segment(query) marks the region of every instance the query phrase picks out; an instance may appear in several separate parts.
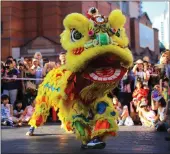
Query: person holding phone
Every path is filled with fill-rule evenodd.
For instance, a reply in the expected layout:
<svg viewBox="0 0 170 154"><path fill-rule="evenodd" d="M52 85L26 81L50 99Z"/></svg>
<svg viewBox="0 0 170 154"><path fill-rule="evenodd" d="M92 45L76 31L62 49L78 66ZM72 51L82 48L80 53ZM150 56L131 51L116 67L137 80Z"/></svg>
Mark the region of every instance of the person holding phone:
<svg viewBox="0 0 170 154"><path fill-rule="evenodd" d="M135 62L135 66L133 68L133 70L132 70L135 76L135 84L134 84L135 86L137 81L141 81L143 83L145 80L146 82L146 77L147 77L146 73L144 71L144 65L142 60L140 59Z"/></svg>
<svg viewBox="0 0 170 154"><path fill-rule="evenodd" d="M15 80L18 76L18 71L14 68L13 61L9 60L7 60L7 62L5 64L5 70L3 82L3 94L5 94L9 96L10 98L10 103L13 105L16 100L17 96L18 88L18 84L17 80ZM6 78L12 78L10 79L4 79Z"/></svg>

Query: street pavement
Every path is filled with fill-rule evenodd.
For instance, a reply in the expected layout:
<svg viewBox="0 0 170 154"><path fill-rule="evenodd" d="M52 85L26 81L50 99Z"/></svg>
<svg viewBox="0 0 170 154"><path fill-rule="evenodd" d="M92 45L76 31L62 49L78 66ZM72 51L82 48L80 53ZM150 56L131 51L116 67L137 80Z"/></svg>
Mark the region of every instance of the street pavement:
<svg viewBox="0 0 170 154"><path fill-rule="evenodd" d="M97 154L126 153L165 153L170 154L170 142L164 139L168 134L165 132L155 132L153 129L140 126L131 126L129 127L125 126L121 126L117 137L111 137L106 140L107 145L105 149L97 150L99 149L86 150L80 149L81 143L77 140L75 138L74 134L70 134L66 133L63 129L61 129L59 124L47 124L35 130L35 135L31 137L25 135L29 127L14 128L8 127L1 127L1 150L2 154L9 153L46 153L77 154L81 153L82 154L91 154L89 153Z"/></svg>

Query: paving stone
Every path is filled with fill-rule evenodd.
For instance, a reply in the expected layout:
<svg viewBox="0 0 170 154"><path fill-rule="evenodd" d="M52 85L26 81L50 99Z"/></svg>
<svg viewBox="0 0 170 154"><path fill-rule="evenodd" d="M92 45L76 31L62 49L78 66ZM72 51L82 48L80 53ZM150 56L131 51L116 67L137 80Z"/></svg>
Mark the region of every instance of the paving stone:
<svg viewBox="0 0 170 154"><path fill-rule="evenodd" d="M106 141L107 145L105 149L99 150L84 150L80 149L81 144L80 141L76 140L74 134L69 134L65 133L63 129L60 128L60 125L55 125L47 124L35 130L35 136L30 137L25 135L29 128L29 127L16 128L2 127L1 140L2 141L1 146L1 150L3 154L6 153L48 153L77 154L79 153L84 154L93 153L93 154L122 153L170 153L170 143L164 139L168 134L164 132L159 133L150 128L146 128L141 126L120 127L118 134L118 136L113 138L109 137Z"/></svg>

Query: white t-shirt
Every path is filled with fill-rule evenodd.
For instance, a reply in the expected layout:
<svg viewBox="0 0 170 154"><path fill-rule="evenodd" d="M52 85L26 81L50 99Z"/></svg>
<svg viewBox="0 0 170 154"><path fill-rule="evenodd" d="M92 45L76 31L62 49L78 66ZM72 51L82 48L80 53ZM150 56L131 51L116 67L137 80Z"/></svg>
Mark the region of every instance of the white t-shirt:
<svg viewBox="0 0 170 154"><path fill-rule="evenodd" d="M166 111L166 108L165 107L161 109L159 108L158 107L158 112L160 121L166 120L165 119L166 112L165 114Z"/></svg>
<svg viewBox="0 0 170 154"><path fill-rule="evenodd" d="M139 72L137 71L135 75L135 82L134 86L136 86L137 79L140 78L142 81L143 83L144 79L144 72L143 71Z"/></svg>
<svg viewBox="0 0 170 154"><path fill-rule="evenodd" d="M144 72L143 71L141 72L136 72L136 76L140 77L140 78L144 79Z"/></svg>

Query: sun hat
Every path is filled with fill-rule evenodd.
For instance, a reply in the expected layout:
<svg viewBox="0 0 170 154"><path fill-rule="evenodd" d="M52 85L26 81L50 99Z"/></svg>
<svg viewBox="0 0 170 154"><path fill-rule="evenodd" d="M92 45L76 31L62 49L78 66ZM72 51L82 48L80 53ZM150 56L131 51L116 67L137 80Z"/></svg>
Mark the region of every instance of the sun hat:
<svg viewBox="0 0 170 154"><path fill-rule="evenodd" d="M139 59L134 63L137 64L142 64L144 62L140 59Z"/></svg>
<svg viewBox="0 0 170 154"><path fill-rule="evenodd" d="M146 101L142 101L140 104L140 106L141 108L149 105L147 103Z"/></svg>

